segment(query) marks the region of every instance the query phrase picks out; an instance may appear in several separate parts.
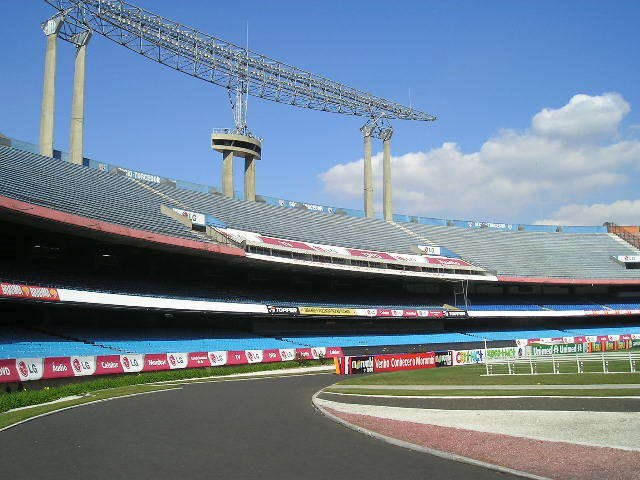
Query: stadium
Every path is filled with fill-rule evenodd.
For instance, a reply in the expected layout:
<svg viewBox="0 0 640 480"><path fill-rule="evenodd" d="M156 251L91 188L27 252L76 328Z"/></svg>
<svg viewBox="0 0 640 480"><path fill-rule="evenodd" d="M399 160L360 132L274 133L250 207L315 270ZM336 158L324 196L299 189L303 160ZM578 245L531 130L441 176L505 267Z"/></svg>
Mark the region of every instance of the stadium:
<svg viewBox="0 0 640 480"><path fill-rule="evenodd" d="M47 0L53 15L44 25L47 42L39 144L13 138L10 129L0 136L0 382L8 393L77 384L83 380L127 377L141 373L289 363L333 366L332 359L427 352L449 352L445 365L482 364L489 349L521 349L531 345L590 344L595 351L632 349L640 338L640 226L631 225L582 226L496 223L485 219L446 219L394 213L391 183L391 121L434 122L435 116L299 70L118 0ZM199 423L212 421L227 446L220 446L219 471L236 478L255 478L255 468L224 460L256 448L267 477L290 478L282 465L308 461L310 478L389 478L386 465L398 465L395 476L431 471L464 478L506 478L524 475L525 468L486 469L491 460L461 463L452 458L399 449L351 430L336 440L338 426L316 413L308 402L316 391L338 381L326 375L276 379L191 386L183 391L129 398L54 415L0 432L11 446L2 454L3 464L31 477L56 460L68 479L76 476L170 478L183 474L202 476L196 469L212 434ZM109 39L156 62L229 90L236 127L212 131L212 154L222 153L221 188L136 170L113 159L89 159L84 152L85 57L91 36ZM298 107L364 117L363 210L263 195L256 191L256 166L262 155L262 142L247 127L246 104L250 95ZM57 448L26 465L18 451L29 448L40 434L49 448L51 432L76 432L76 424L90 435L118 428L125 444L151 445L171 438L182 446L154 445L147 452L105 444L91 436L90 445L62 436L57 441L82 443L87 462L76 463ZM76 48L70 152L57 150L53 133L55 93L56 48L67 41ZM371 160L373 140L383 141L384 189L383 212L374 212ZM234 158L244 159L244 192L234 192ZM104 446L105 456L121 456L125 471L112 467L99 452ZM372 463L365 469L348 462L361 453ZM637 404L631 405L614 411L637 411ZM90 471L90 463L101 466L101 472ZM273 437L288 437L286 446ZM118 432L108 435L118 443Z"/></svg>

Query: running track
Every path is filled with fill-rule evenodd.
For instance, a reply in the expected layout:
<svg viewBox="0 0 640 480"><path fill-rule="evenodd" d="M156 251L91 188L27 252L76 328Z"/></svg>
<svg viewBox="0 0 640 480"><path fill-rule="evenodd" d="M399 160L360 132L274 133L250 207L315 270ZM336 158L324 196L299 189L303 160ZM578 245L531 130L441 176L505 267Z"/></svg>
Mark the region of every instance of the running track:
<svg viewBox="0 0 640 480"><path fill-rule="evenodd" d="M517 477L396 447L345 428L324 417L312 407L311 398L316 391L335 382L333 374L185 385L182 390L156 393L84 406L37 419L0 433L0 477L8 479L116 479L125 478L148 479L261 479L346 480L450 478L455 479L511 479Z"/></svg>

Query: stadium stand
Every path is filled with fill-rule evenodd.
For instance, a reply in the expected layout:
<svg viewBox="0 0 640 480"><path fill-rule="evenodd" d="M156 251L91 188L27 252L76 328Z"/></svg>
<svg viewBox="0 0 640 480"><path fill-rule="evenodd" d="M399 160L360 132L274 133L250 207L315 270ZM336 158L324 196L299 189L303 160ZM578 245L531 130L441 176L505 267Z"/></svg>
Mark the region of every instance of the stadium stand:
<svg viewBox="0 0 640 480"><path fill-rule="evenodd" d="M255 232L287 239L321 244L345 246L355 248L402 253L414 253L418 241L387 222L376 219L360 219L335 215L328 215L301 209L286 209L256 202L247 202L218 195L180 189L167 185L152 184L147 181L147 185L169 198L186 205L196 211L213 215L235 229Z"/></svg>
<svg viewBox="0 0 640 480"><path fill-rule="evenodd" d="M175 202L174 206L213 215L232 228L257 232L287 239L373 250L414 254L417 244L443 246L473 263L504 276L554 278L599 279L638 279L638 273L615 262L611 257L618 255L637 255L639 251L613 234L565 233L502 231L490 229L431 226L415 223L392 224L375 219L364 219L318 213L303 209L290 209L226 198L219 195L176 188L171 184L166 184L133 180L125 176L93 170L9 147L0 146L0 194L26 202L134 228L205 242L205 237L160 213L160 206L170 201Z"/></svg>
<svg viewBox="0 0 640 480"><path fill-rule="evenodd" d="M503 231L487 229L467 229L455 227L428 226L410 222L406 227L423 236L427 237L437 245L445 245L472 263L497 272L501 275L512 276L547 278L551 277L570 278L638 278L638 272L627 270L612 260L613 255L637 255L639 251L613 234L578 234L562 233Z"/></svg>
<svg viewBox="0 0 640 480"><path fill-rule="evenodd" d="M34 330L30 330L13 327L3 327L0 330L0 359L8 358L33 357L52 357L74 355L102 355L120 353L116 350L111 348L96 344L84 342L78 339L66 338L59 336L42 333Z"/></svg>
<svg viewBox="0 0 640 480"><path fill-rule="evenodd" d="M0 336L0 359L11 358L50 357L79 355L139 354L178 352L257 350L339 346L345 348L440 344L455 348L456 344L487 341L512 341L531 338L554 338L578 335L615 335L633 333L640 334L640 326L605 326L581 328L549 329L488 330L432 333L342 334L308 335L286 335L282 337L268 337L237 332L190 330L168 330L156 329L152 331L133 328L114 329L106 328L68 328L60 327L56 335L18 328L4 328Z"/></svg>
<svg viewBox="0 0 640 480"><path fill-rule="evenodd" d="M205 242L207 240L188 229L178 222L160 213L161 200L155 195L125 176L109 174L19 150L0 146L0 194L18 200L93 219L105 221L132 228Z"/></svg>

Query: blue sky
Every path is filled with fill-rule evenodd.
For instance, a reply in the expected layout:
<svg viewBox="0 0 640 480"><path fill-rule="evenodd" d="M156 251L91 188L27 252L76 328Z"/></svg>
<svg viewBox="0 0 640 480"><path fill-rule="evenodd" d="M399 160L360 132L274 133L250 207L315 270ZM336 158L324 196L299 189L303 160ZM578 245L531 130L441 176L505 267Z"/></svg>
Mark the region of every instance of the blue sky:
<svg viewBox="0 0 640 480"><path fill-rule="evenodd" d="M396 212L514 222L557 221L568 223L598 223L610 218L623 223L640 223L640 196L638 190L640 155L640 32L640 2L535 2L421 1L391 2L271 2L249 1L234 4L204 1L139 0L136 4L233 42L243 43L248 22L251 49L393 100L408 102L439 117L434 124L395 122L393 144ZM88 54L85 150L91 158L170 177L216 185L220 183L220 157L209 148L210 129L234 124L225 90L176 72L141 57L97 35L91 41ZM249 107L249 127L264 139L263 158L258 165L258 193L360 209L362 139L358 130L364 119L292 108L252 98ZM45 40L38 24L54 12L44 1L4 0L0 47L0 133L30 141L37 142ZM56 146L67 150L74 54L69 44L59 44ZM240 188L240 160L235 178Z"/></svg>

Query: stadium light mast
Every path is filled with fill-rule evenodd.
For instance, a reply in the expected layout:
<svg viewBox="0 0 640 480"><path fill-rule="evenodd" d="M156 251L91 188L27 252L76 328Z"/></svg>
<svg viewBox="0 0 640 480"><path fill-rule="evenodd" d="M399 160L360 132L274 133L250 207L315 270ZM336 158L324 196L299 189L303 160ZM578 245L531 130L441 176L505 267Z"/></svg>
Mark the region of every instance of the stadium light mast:
<svg viewBox="0 0 640 480"><path fill-rule="evenodd" d="M152 60L186 74L223 87L230 92L244 92L245 98L249 95L296 107L347 115L361 116L369 119L364 128L382 122L386 124L393 119L429 122L437 120L433 115L334 81L276 60L153 13L121 0L44 0L61 12L65 12L65 20L58 35L67 40L80 31L90 30ZM233 143L252 159L245 164L245 172L255 176L255 160L261 156L261 141L255 137L241 135L246 138L219 138L220 142ZM373 137L385 141L383 154L388 160L388 173L385 177L385 219L392 221L390 145L392 129L384 135L375 136L375 128L369 136L363 131L366 146ZM365 212L368 217L373 216L373 186L365 174ZM225 155L223 162L223 190L232 195L233 186L229 187L228 170L233 161L228 156L228 150L221 150ZM236 121L236 130L243 124ZM220 135L233 135L228 131ZM241 103L239 113L243 112Z"/></svg>
<svg viewBox="0 0 640 480"><path fill-rule="evenodd" d="M247 38L242 67L238 69L239 80L235 88L235 95L228 89L229 99L233 110L235 126L234 130L224 129L216 129L212 132L211 143L213 149L222 153L223 157L222 190L224 195L231 198L235 196L234 188L235 184L233 162L235 157L243 157L245 161L244 172L244 199L248 201L256 201L256 165L255 161L261 159L262 140L252 134L248 127L247 113L248 105L249 52L248 45L248 25L247 27Z"/></svg>

